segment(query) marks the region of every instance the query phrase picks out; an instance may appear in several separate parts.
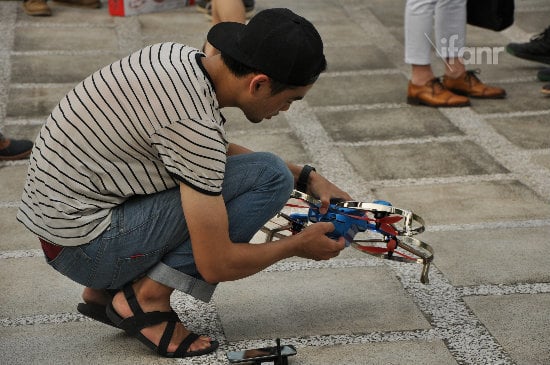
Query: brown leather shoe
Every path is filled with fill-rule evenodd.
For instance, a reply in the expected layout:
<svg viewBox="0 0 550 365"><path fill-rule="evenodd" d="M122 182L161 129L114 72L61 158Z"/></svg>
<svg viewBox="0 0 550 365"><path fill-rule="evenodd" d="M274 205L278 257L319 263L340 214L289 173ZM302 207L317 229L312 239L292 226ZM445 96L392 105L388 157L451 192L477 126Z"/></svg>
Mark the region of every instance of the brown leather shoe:
<svg viewBox="0 0 550 365"><path fill-rule="evenodd" d="M476 75L480 72L469 70L457 78L454 79L445 75L443 78L443 85L448 89L457 94L468 96L475 98L482 98L493 99L506 97L506 91L499 87L490 86L483 83Z"/></svg>
<svg viewBox="0 0 550 365"><path fill-rule="evenodd" d="M89 8L100 8L101 4L100 0L54 0L55 3L57 3L65 5L82 7Z"/></svg>
<svg viewBox="0 0 550 365"><path fill-rule="evenodd" d="M542 94L550 96L550 84L549 84L542 86L541 92Z"/></svg>
<svg viewBox="0 0 550 365"><path fill-rule="evenodd" d="M36 16L51 16L51 11L46 2L46 0L25 0L22 5L23 9L27 15Z"/></svg>
<svg viewBox="0 0 550 365"><path fill-rule="evenodd" d="M456 107L469 106L470 102L468 98L463 96L457 95L446 89L438 78L434 78L422 86L415 85L409 80L408 88L407 103L414 105L424 105L434 107Z"/></svg>

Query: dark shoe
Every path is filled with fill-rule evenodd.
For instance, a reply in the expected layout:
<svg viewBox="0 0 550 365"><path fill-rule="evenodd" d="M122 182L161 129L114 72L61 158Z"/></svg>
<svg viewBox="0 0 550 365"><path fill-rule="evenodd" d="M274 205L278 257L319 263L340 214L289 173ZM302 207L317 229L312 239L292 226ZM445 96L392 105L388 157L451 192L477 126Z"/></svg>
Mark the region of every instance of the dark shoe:
<svg viewBox="0 0 550 365"><path fill-rule="evenodd" d="M538 72L537 76L540 81L546 82L550 81L550 68L544 68Z"/></svg>
<svg viewBox="0 0 550 365"><path fill-rule="evenodd" d="M117 325L110 320L106 313L106 306L98 304L90 303L79 303L77 306L77 311L83 315L90 318L113 327L118 328Z"/></svg>
<svg viewBox="0 0 550 365"><path fill-rule="evenodd" d="M409 81L408 88L407 103L414 105L424 105L434 107L456 107L469 106L470 102L468 98L463 96L457 95L446 89L438 78L434 78L422 86L415 85Z"/></svg>
<svg viewBox="0 0 550 365"><path fill-rule="evenodd" d="M476 75L479 71L467 71L456 79L446 76L443 77L443 83L444 87L456 94L477 98L484 98L491 99L504 98L506 95L506 91L499 87L490 86L483 83Z"/></svg>
<svg viewBox="0 0 550 365"><path fill-rule="evenodd" d="M48 6L45 0L25 0L22 5L24 11L27 15L36 16L51 16L51 10Z"/></svg>
<svg viewBox="0 0 550 365"><path fill-rule="evenodd" d="M550 64L550 26L541 33L531 38L530 42L524 43L511 43L506 46L506 51L512 55L524 59Z"/></svg>
<svg viewBox="0 0 550 365"><path fill-rule="evenodd" d="M17 160L27 158L31 153L33 146L33 142L26 140L17 140L1 137L0 138L0 160Z"/></svg>
<svg viewBox="0 0 550 365"><path fill-rule="evenodd" d="M131 285L127 285L123 290L126 299L134 316L126 318L120 317L111 303L107 306L106 313L110 320L118 327L124 330L130 335L136 338L151 349L155 351L162 356L173 358L180 358L204 355L215 351L220 344L216 341L211 341L211 346L205 349L196 351L186 351L200 336L192 332L181 342L176 351L168 354L167 349L173 334L176 323L180 322L178 315L174 311L166 312L144 312L138 302L133 289ZM150 327L164 322L168 322L166 326L160 342L157 346L139 332L144 328Z"/></svg>
<svg viewBox="0 0 550 365"><path fill-rule="evenodd" d="M549 84L542 86L541 93L543 93L545 95L549 95L550 97L550 84Z"/></svg>
<svg viewBox="0 0 550 365"><path fill-rule="evenodd" d="M65 5L81 7L90 8L100 8L101 4L100 0L52 0L56 3L62 4Z"/></svg>

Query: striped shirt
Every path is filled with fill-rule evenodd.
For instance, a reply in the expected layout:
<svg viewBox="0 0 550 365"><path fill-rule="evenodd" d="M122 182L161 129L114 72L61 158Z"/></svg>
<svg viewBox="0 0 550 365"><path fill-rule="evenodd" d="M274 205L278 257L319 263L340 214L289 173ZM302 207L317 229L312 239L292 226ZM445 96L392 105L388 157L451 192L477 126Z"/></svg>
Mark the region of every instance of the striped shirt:
<svg viewBox="0 0 550 365"><path fill-rule="evenodd" d="M205 194L220 195L225 169L227 142L223 127L224 119L220 112L213 85L199 60L202 55L196 49L175 43L160 43L142 49L92 74L70 91L53 110L41 130L30 158L27 178L17 219L38 236L58 245L75 246L90 242L110 225L111 210L132 196L157 193L178 186L180 181Z"/></svg>

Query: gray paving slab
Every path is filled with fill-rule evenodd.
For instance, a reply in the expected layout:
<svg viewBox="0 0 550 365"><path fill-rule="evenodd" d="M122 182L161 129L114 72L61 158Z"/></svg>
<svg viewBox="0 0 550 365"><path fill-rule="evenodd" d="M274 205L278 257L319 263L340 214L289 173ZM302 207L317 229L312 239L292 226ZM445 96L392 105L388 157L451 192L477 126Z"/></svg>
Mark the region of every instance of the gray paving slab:
<svg viewBox="0 0 550 365"><path fill-rule="evenodd" d="M249 148L255 151L264 151L276 153L285 160L306 163L308 159L301 143L292 133L282 131L279 133L261 134L255 135L250 133L244 134L228 134L235 143L249 146ZM285 146L284 150L280 151L281 144ZM251 141L251 137L253 137L253 142Z"/></svg>
<svg viewBox="0 0 550 365"><path fill-rule="evenodd" d="M547 137L550 136L550 124L548 123L549 115L544 114L540 115L517 116L505 118L497 118L486 120L498 133L502 135L512 143L518 147L524 149L545 149L550 148L550 139Z"/></svg>
<svg viewBox="0 0 550 365"><path fill-rule="evenodd" d="M406 80L403 76L390 70L387 74L360 75L325 75L320 77L315 86L308 94L308 104L312 106L350 105L359 104L363 104L367 100L371 103L404 103L406 95ZM400 89L396 88L396 85L401 85Z"/></svg>
<svg viewBox="0 0 550 365"><path fill-rule="evenodd" d="M311 336L324 333L343 334L386 331L425 329L431 327L404 292L399 290L398 282L385 267L319 270L305 270L298 274L285 272L263 273L234 282L220 284L214 298L225 334L228 340L232 341L255 338L270 338L272 333L277 333L284 337Z"/></svg>
<svg viewBox="0 0 550 365"><path fill-rule="evenodd" d="M508 171L498 163L478 145L469 141L450 141L448 142L405 143L389 148L380 148L380 146L361 146L339 147L342 152L350 162L366 180L381 180L429 177L440 177L474 175L507 173Z"/></svg>
<svg viewBox="0 0 550 365"><path fill-rule="evenodd" d="M420 364L433 365L450 365L457 364L453 357L448 351L443 342L439 341L422 342L420 341L405 341L397 343L378 343L364 344L320 347L315 349L308 349L301 350L293 360L293 365L329 365L336 364L395 365Z"/></svg>
<svg viewBox="0 0 550 365"><path fill-rule="evenodd" d="M432 246L437 254L434 262L438 269L442 271L454 286L470 286L488 284L505 284L543 282L550 282L550 272L545 268L549 262L546 252L550 249L550 227L544 226L542 227L514 228L488 228L476 230L460 230L449 232L428 232L421 237Z"/></svg>
<svg viewBox="0 0 550 365"><path fill-rule="evenodd" d="M45 24L42 26L36 26L29 22L26 26L22 26L15 35L13 49L17 52L34 51L39 50L62 51L73 51L78 49L80 51L98 51L105 50L110 51L118 47L114 26L96 27L91 33L89 29L83 28L76 28L68 30L66 27L49 27Z"/></svg>
<svg viewBox="0 0 550 365"><path fill-rule="evenodd" d="M533 12L529 11L519 11L515 13L515 22L527 32L529 32L535 35L540 33L549 26L550 10L545 10ZM549 4L544 4L547 6Z"/></svg>
<svg viewBox="0 0 550 365"><path fill-rule="evenodd" d="M536 219L545 220L550 217L550 206L547 201L542 199L524 185L516 181L505 181L484 181L472 183L467 182L432 185L426 185L399 187L383 187L375 189L375 194L377 198L388 200L398 207L412 207L426 221L428 226L452 225L458 228L462 225L476 225L481 222L488 224L498 222L521 221Z"/></svg>
<svg viewBox="0 0 550 365"><path fill-rule="evenodd" d="M532 157L532 159L537 165L548 170L550 170L550 157L548 156L536 156Z"/></svg>
<svg viewBox="0 0 550 365"><path fill-rule="evenodd" d="M31 58L23 55L18 55L13 57L12 74L12 82L21 84L38 83L71 83L75 84L97 70L119 59L119 55L111 52L107 54L83 55L72 55L68 59L66 55L52 54L43 55L39 54Z"/></svg>
<svg viewBox="0 0 550 365"><path fill-rule="evenodd" d="M520 82L512 83L506 85L507 98L505 103L503 100L476 100L472 102L472 109L480 114L499 113L505 113L532 110L530 111L544 110L548 110L548 101L540 92L541 85L536 83Z"/></svg>
<svg viewBox="0 0 550 365"><path fill-rule="evenodd" d="M37 249L37 241L35 236L16 220L16 216L18 208L16 207L4 207L0 209L0 232L2 232L2 238L0 241L0 251L30 250Z"/></svg>
<svg viewBox="0 0 550 365"><path fill-rule="evenodd" d="M61 98L71 90L78 83L74 81L67 84L52 84L22 85L12 86L9 90L9 101L6 110L6 117L15 119L22 118L41 118L45 119Z"/></svg>
<svg viewBox="0 0 550 365"><path fill-rule="evenodd" d="M345 45L339 46L328 46L325 50L325 54L327 61L327 70L331 72L340 71L346 71L370 69L386 69L391 62L390 59L386 56L382 50L375 45L370 44L364 46L350 47Z"/></svg>
<svg viewBox="0 0 550 365"><path fill-rule="evenodd" d="M466 297L465 300L467 304L482 321L503 346L510 353L517 365L541 365L550 363L550 351L546 339L550 334L550 330L547 320L550 313L550 294L527 295L523 294L514 294L505 296L486 296Z"/></svg>
<svg viewBox="0 0 550 365"><path fill-rule="evenodd" d="M76 304L81 300L82 287L68 279L60 275L46 263L42 254L32 257L21 257L4 259L0 268L1 275L0 286L2 293L0 311L0 317L18 318L60 313L75 313Z"/></svg>
<svg viewBox="0 0 550 365"><path fill-rule="evenodd" d="M425 108L398 107L394 108L374 109L359 108L348 110L335 110L319 107L314 110L320 122L334 142L340 142L344 145L362 142L389 141L404 139L419 138L463 136L462 132L441 114ZM393 149L389 143L387 148L380 148L388 150ZM410 120L412 123L403 123L402 120Z"/></svg>
<svg viewBox="0 0 550 365"><path fill-rule="evenodd" d="M30 123L25 126L25 128L21 128L21 126L17 125L10 125L3 127L2 132L6 135L11 137L15 139L26 139L34 141L39 134L41 128L41 124L43 121L42 117L36 119L37 123ZM26 170L27 166L26 167L26 163L23 169Z"/></svg>
<svg viewBox="0 0 550 365"><path fill-rule="evenodd" d="M2 184L2 188L0 191L0 201L5 201L12 202L19 201L21 197L23 190L23 185L26 178L27 170L27 165L16 165L14 166L5 166L1 168L0 180Z"/></svg>
<svg viewBox="0 0 550 365"><path fill-rule="evenodd" d="M3 363L16 365L17 364L112 364L175 364L174 359L164 359L157 356L146 347L120 331L107 326L87 321L81 321L73 323L58 323L29 326L0 327L0 335L2 339L0 343L0 348Z"/></svg>

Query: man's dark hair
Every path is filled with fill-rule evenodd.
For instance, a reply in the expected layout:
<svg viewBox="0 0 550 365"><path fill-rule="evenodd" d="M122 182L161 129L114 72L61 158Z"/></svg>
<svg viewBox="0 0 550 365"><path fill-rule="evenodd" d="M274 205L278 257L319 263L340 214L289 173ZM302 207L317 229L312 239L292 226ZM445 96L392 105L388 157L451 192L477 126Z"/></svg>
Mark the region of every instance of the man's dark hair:
<svg viewBox="0 0 550 365"><path fill-rule="evenodd" d="M242 63L237 61L226 54L222 52L221 57L224 63L233 74L238 77L242 77L252 73L257 74L264 73L260 71L247 66ZM298 87L282 83L270 77L271 95L274 95L288 89L294 89ZM315 78L311 83L315 82Z"/></svg>

